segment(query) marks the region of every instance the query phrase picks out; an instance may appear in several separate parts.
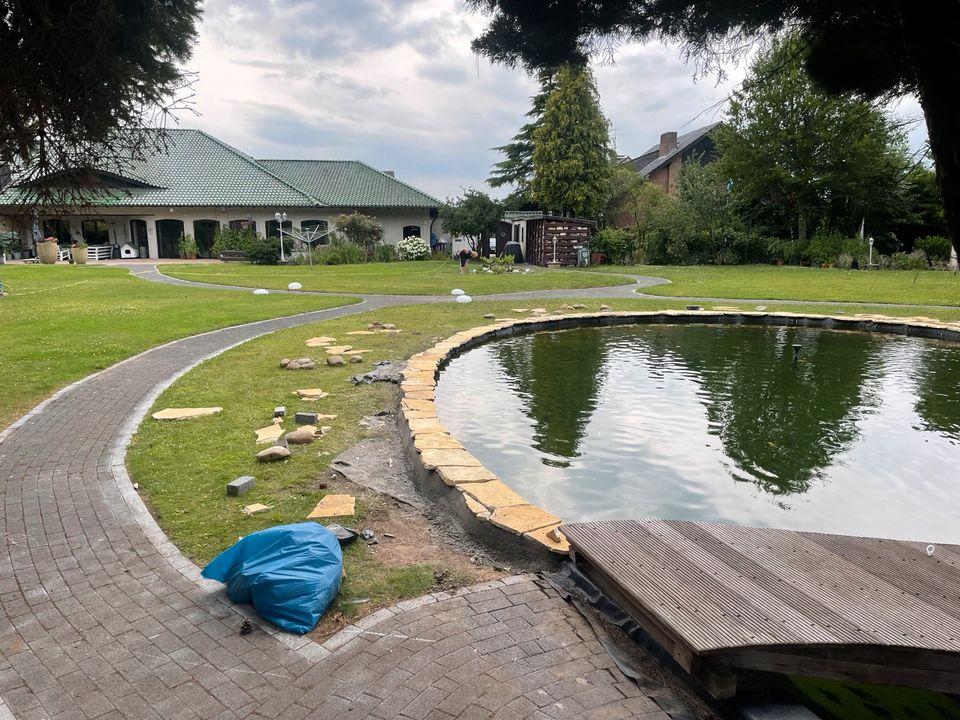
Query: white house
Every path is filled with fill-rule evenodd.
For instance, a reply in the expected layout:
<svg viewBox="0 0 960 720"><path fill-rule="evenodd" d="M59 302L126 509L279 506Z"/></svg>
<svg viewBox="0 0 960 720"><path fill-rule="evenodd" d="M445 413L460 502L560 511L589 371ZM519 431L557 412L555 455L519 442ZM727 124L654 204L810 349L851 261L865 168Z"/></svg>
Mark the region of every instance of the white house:
<svg viewBox="0 0 960 720"><path fill-rule="evenodd" d="M14 181L0 192L0 231L16 231L23 239L25 251L32 249L35 227L44 237L55 236L63 246L81 238L90 246L111 247L115 257L123 245L132 246L140 257L179 258L179 240L190 233L197 242L199 257L210 257L214 235L219 227L251 228L266 236L278 236L276 213L286 214L284 230L332 227L337 216L358 211L375 217L384 227L384 241L392 245L407 236L416 235L429 241L431 231L439 231L437 216L440 201L384 172L357 161L307 160L256 160L203 131L186 129L168 130L164 150L131 165L125 173L102 173L103 200L72 213L26 216L16 202L21 190Z"/></svg>

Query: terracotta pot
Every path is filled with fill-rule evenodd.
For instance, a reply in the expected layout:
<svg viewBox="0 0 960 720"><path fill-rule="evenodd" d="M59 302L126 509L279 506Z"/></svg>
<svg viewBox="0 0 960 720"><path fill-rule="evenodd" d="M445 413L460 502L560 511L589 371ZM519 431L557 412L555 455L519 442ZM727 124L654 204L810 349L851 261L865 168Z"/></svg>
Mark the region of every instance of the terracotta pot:
<svg viewBox="0 0 960 720"><path fill-rule="evenodd" d="M73 247L71 252L73 260L77 264L86 264L88 260L88 249L85 245L84 247Z"/></svg>
<svg viewBox="0 0 960 720"><path fill-rule="evenodd" d="M54 264L57 262L59 251L59 245L55 242L41 242L36 245L38 258L42 264Z"/></svg>

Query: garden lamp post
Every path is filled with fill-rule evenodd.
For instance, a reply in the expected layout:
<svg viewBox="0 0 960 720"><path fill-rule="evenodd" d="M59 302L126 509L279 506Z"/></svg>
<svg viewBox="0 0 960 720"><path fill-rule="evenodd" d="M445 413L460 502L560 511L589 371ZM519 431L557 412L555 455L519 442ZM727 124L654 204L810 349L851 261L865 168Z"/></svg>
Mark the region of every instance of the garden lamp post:
<svg viewBox="0 0 960 720"><path fill-rule="evenodd" d="M872 266L872 251L874 243L874 239L872 236L868 238L869 255L868 262L868 266Z"/></svg>
<svg viewBox="0 0 960 720"><path fill-rule="evenodd" d="M287 218L287 214L285 213L276 212L274 217L278 223L278 229L280 244L280 248L281 262L285 262L285 258L283 242L283 222L285 222Z"/></svg>

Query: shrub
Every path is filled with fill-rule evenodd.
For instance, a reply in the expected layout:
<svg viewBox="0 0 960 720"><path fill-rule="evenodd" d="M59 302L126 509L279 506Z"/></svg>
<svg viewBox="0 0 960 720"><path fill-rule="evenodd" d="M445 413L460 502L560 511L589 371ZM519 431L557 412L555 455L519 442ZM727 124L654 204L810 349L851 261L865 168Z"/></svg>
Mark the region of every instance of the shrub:
<svg viewBox="0 0 960 720"><path fill-rule="evenodd" d="M270 265L278 265L280 257L280 249L279 238L270 238L257 237L249 245L246 251L247 260L253 264Z"/></svg>
<svg viewBox="0 0 960 720"><path fill-rule="evenodd" d="M825 264L835 264L840 254L845 251L846 239L838 233L830 233L820 234L818 233L811 238L806 250L806 258L814 263Z"/></svg>
<svg viewBox="0 0 960 720"><path fill-rule="evenodd" d="M491 272L495 274L502 274L508 272L513 272L514 268L514 257L510 255L497 256L488 258L480 257L479 261L484 272Z"/></svg>
<svg viewBox="0 0 960 720"><path fill-rule="evenodd" d="M753 232L746 230L737 230L730 233L730 245L725 255L733 263L743 263L747 264L767 262L770 258L768 250L768 240Z"/></svg>
<svg viewBox="0 0 960 720"><path fill-rule="evenodd" d="M391 262L397 260L397 253L394 247L388 244L380 244L375 247L373 253L373 262Z"/></svg>
<svg viewBox="0 0 960 720"><path fill-rule="evenodd" d="M837 268L848 270L852 268L853 261L854 259L852 255L848 253L842 253L838 256L837 263Z"/></svg>
<svg viewBox="0 0 960 720"><path fill-rule="evenodd" d="M367 258L371 257L375 246L382 242L383 236L383 226L372 217L356 212L351 214L339 216L335 221L335 225L337 232L363 249ZM348 264L346 263L331 263L335 264Z"/></svg>
<svg viewBox="0 0 960 720"><path fill-rule="evenodd" d="M252 245L260 236L252 230L235 231L229 228L222 228L217 230L212 248L212 252L213 256L218 257L222 253L226 251L238 251L247 253Z"/></svg>
<svg viewBox="0 0 960 720"><path fill-rule="evenodd" d="M928 268L927 256L923 250L918 249L910 253L898 252L892 254L889 258L889 265L890 269L899 270L920 270Z"/></svg>
<svg viewBox="0 0 960 720"><path fill-rule="evenodd" d="M592 253L601 253L605 255L608 263L613 264L624 264L630 261L634 252L635 244L634 234L623 228L604 228L593 235L590 241L590 249Z"/></svg>
<svg viewBox="0 0 960 720"><path fill-rule="evenodd" d="M196 258L198 251L196 242L191 234L186 234L179 240L179 251L181 258Z"/></svg>
<svg viewBox="0 0 960 720"><path fill-rule="evenodd" d="M398 259L402 261L426 260L430 254L430 249L429 244L420 237L412 236L403 239L396 245L396 251Z"/></svg>
<svg viewBox="0 0 960 720"><path fill-rule="evenodd" d="M930 260L937 262L946 262L950 259L951 243L948 238L940 236L928 236L916 240L915 244L915 248L923 251Z"/></svg>
<svg viewBox="0 0 960 720"><path fill-rule="evenodd" d="M321 256L322 263L328 265L334 265L357 264L364 262L365 256L363 248L354 242L340 238L336 238L327 246L323 250Z"/></svg>

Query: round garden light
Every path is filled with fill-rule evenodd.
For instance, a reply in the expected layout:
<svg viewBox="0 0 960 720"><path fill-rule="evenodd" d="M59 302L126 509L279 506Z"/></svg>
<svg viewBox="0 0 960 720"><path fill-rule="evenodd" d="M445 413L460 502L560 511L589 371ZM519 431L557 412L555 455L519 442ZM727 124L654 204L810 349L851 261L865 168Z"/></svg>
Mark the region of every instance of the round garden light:
<svg viewBox="0 0 960 720"><path fill-rule="evenodd" d="M461 294L456 297L456 301L459 303L468 303L472 302L472 298L465 294Z"/></svg>
<svg viewBox="0 0 960 720"><path fill-rule="evenodd" d="M269 293L268 289L258 288L253 291L254 296L255 295L268 295Z"/></svg>
<svg viewBox="0 0 960 720"><path fill-rule="evenodd" d="M292 282L288 284L288 289L291 290L299 290L302 288L302 284L298 282Z"/></svg>
<svg viewBox="0 0 960 720"><path fill-rule="evenodd" d="M454 288L456 289L451 290L451 295L456 296L462 296L465 294L463 290L458 288Z"/></svg>

